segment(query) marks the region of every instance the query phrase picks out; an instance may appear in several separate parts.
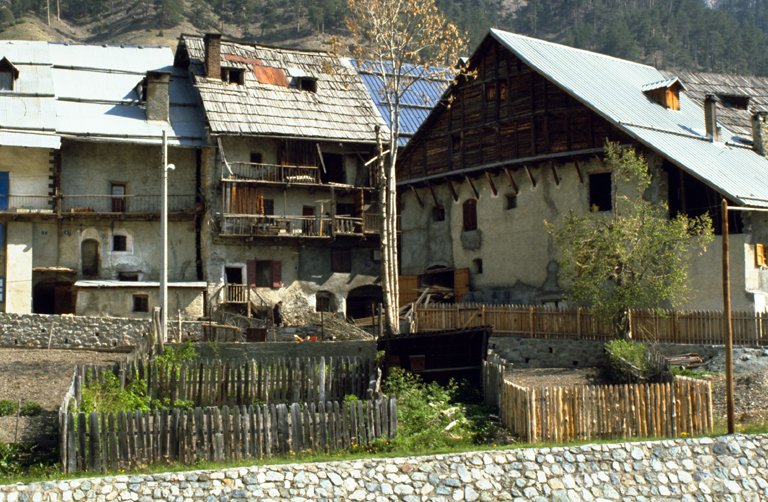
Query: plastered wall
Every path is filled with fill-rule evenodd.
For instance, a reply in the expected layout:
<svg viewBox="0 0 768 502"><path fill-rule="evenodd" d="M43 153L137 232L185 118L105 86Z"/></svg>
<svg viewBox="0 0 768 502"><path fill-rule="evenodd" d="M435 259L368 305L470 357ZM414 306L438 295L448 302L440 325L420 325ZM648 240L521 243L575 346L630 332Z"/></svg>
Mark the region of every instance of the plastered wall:
<svg viewBox="0 0 768 502"><path fill-rule="evenodd" d="M135 288L127 287L96 287L78 288L76 310L77 315L90 316L116 317L138 319L151 319L153 308L160 307L159 286L153 288L139 287ZM175 320L179 314L183 320L197 320L203 316L204 307L203 288L180 288L169 285L168 294L168 319ZM134 298L135 294L148 295L148 312L134 312Z"/></svg>

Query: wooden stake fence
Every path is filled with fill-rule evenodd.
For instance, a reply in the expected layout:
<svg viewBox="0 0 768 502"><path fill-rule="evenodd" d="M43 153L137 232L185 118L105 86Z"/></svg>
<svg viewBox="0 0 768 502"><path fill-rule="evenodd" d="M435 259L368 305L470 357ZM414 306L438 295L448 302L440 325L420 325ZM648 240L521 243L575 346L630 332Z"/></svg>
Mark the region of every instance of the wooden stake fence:
<svg viewBox="0 0 768 502"><path fill-rule="evenodd" d="M614 337L611 326L599 323L589 311L577 308L512 305L463 304L431 304L414 306L414 317L418 331L433 331L470 328L489 325L494 327L494 336L534 338L555 338L593 340L608 340ZM723 320L722 311L631 310L630 315L630 329L634 340L667 343L708 344L720 345L724 343ZM732 312L734 345L768 345L768 313L754 312Z"/></svg>
<svg viewBox="0 0 768 502"><path fill-rule="evenodd" d="M61 433L65 447L61 451L61 462L64 471L112 472L155 463L194 464L197 460L231 461L268 458L276 455L306 451L333 451L366 444L377 438L395 437L397 429L397 409L394 397L370 401L341 401L297 404L265 404L261 406L210 407L204 408L124 412L104 414L66 413Z"/></svg>

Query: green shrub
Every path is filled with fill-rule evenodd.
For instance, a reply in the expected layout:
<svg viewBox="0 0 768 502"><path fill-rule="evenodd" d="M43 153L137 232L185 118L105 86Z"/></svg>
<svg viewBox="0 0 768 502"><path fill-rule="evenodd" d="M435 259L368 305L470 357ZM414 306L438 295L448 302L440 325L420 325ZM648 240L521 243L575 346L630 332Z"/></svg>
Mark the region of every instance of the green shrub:
<svg viewBox="0 0 768 502"><path fill-rule="evenodd" d="M0 7L0 25L13 25L15 21L14 13L9 8L5 7Z"/></svg>
<svg viewBox="0 0 768 502"><path fill-rule="evenodd" d="M24 403L22 407L20 413L23 416L36 416L41 414L43 410L40 404L34 401Z"/></svg>
<svg viewBox="0 0 768 502"><path fill-rule="evenodd" d="M22 470L19 462L19 446L16 444L10 444L0 441L0 472L4 475L17 474Z"/></svg>
<svg viewBox="0 0 768 502"><path fill-rule="evenodd" d="M715 373L700 370L690 369L686 369L676 366L671 366L670 369L673 375L678 376L692 378L697 379L701 379L709 375L714 375Z"/></svg>
<svg viewBox="0 0 768 502"><path fill-rule="evenodd" d="M0 400L0 416L8 416L12 415L17 412L18 407L17 403L13 401L9 400Z"/></svg>
<svg viewBox="0 0 768 502"><path fill-rule="evenodd" d="M146 392L146 382L142 379L136 379L130 382L125 388L121 388L119 378L107 370L103 375L103 379L100 383L91 379L82 390L79 411L87 413L94 411L107 413L112 412L135 410L149 410Z"/></svg>
<svg viewBox="0 0 768 502"><path fill-rule="evenodd" d="M648 355L648 350L644 345L631 341L620 339L615 339L605 344L609 359L609 375L612 380L617 383L624 383L636 381L638 377L644 377L648 369L647 359Z"/></svg>
<svg viewBox="0 0 768 502"><path fill-rule="evenodd" d="M155 358L158 364L181 366L180 365L184 362L198 358L198 355L192 342L189 342L173 347L169 345L164 346L163 353Z"/></svg>

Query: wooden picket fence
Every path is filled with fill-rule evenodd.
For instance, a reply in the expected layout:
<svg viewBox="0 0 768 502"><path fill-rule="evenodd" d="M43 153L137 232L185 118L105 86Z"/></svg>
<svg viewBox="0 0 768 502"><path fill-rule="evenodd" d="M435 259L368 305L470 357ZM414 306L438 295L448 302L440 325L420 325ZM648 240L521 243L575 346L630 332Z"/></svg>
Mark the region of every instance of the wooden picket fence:
<svg viewBox="0 0 768 502"><path fill-rule="evenodd" d="M614 337L611 326L599 322L588 310L579 308L509 305L462 304L414 305L413 316L417 331L435 331L470 328L482 326L493 326L495 336L534 338L552 338L594 340L608 340ZM724 343L722 311L714 311L641 310L630 311L630 329L633 340L665 343L708 344L720 345ZM768 345L768 313L754 312L732 312L733 342L739 345Z"/></svg>
<svg viewBox="0 0 768 502"><path fill-rule="evenodd" d="M111 372L119 378L122 388L136 378L145 379L147 395L152 399L167 400L172 404L178 400L192 402L196 407L215 406L248 406L254 402L277 403L312 402L316 403L342 400L349 395L366 399L371 375L372 360L346 357L280 358L234 361L203 361L182 364L178 367L140 359L111 367L84 366L77 369L81 382L87 383L87 379L104 379L104 372Z"/></svg>
<svg viewBox="0 0 768 502"><path fill-rule="evenodd" d="M676 377L673 383L657 384L556 387L525 388L505 381L502 385L499 408L502 422L508 430L529 442L564 442L601 439L625 439L635 437L676 437L704 434L713 431L713 409L711 383L687 378Z"/></svg>
<svg viewBox="0 0 768 502"><path fill-rule="evenodd" d="M244 459L264 459L275 455L311 451L331 451L365 445L377 438L395 437L397 429L397 411L395 398L386 398L366 401L359 400L312 403L275 404L259 406L214 407L155 411L120 411L116 413L66 413L61 430L62 443L61 462L63 471L113 472L156 463L193 464L199 460L217 461L238 461Z"/></svg>

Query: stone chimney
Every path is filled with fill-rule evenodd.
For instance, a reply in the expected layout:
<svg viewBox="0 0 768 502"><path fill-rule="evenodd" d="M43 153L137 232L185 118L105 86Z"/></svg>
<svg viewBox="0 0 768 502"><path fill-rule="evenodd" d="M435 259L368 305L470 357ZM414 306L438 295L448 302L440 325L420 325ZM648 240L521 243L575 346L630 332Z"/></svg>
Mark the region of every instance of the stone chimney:
<svg viewBox="0 0 768 502"><path fill-rule="evenodd" d="M170 72L162 71L148 71L147 77L146 117L148 121L156 121L169 122L169 94Z"/></svg>
<svg viewBox="0 0 768 502"><path fill-rule="evenodd" d="M752 115L752 125L753 145L754 151L765 157L768 152L768 112L762 111L764 112L758 112Z"/></svg>
<svg viewBox="0 0 768 502"><path fill-rule="evenodd" d="M720 137L719 130L717 126L717 102L715 96L707 93L704 104L705 118L706 134L710 137L713 142L720 142Z"/></svg>
<svg viewBox="0 0 768 502"><path fill-rule="evenodd" d="M209 78L221 80L221 34L207 33L204 38L205 52L205 62L206 76Z"/></svg>

